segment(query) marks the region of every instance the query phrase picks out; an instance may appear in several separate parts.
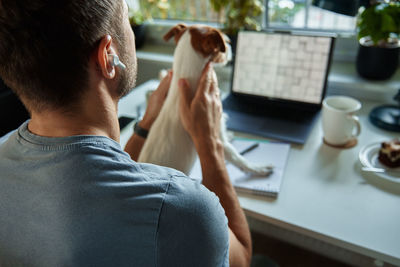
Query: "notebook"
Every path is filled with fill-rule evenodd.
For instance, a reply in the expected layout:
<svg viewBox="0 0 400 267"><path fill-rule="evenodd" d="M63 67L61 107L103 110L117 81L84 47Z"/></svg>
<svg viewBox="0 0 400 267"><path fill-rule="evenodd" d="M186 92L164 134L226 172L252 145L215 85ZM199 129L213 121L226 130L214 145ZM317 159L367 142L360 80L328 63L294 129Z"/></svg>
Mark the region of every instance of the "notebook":
<svg viewBox="0 0 400 267"><path fill-rule="evenodd" d="M249 133L295 143L304 144L320 112L327 85L327 81L333 49L334 41L333 36L299 35L288 33L280 33L243 31L238 34L237 47L232 75L231 92L223 102L224 111L230 116L226 126L231 130Z"/></svg>
<svg viewBox="0 0 400 267"><path fill-rule="evenodd" d="M276 197L280 191L283 176L290 148L290 144L244 139L235 139L232 143L239 152L244 151L255 143L259 143L257 148L243 155L247 159L252 163L271 164L274 166L273 172L267 176L258 176L249 174L243 172L231 163L227 163L227 170L232 183L237 192ZM197 160L191 172L190 177L201 180L202 174L199 160Z"/></svg>

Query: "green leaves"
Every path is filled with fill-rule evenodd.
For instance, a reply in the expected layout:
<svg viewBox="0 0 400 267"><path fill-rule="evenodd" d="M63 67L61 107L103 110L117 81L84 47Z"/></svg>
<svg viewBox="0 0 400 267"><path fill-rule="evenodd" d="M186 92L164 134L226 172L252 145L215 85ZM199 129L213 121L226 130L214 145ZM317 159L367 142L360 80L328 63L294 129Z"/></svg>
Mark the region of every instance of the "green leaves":
<svg viewBox="0 0 400 267"><path fill-rule="evenodd" d="M385 32L396 32L396 30L397 28L394 20L390 15L386 14L382 14L382 31Z"/></svg>
<svg viewBox="0 0 400 267"><path fill-rule="evenodd" d="M134 11L133 9L129 8L129 20L131 25L133 26L140 25L144 23L145 19L142 12L138 11Z"/></svg>
<svg viewBox="0 0 400 267"><path fill-rule="evenodd" d="M390 42L390 38L398 38L400 33L400 2L392 2L390 3L383 3L371 6L363 11L359 16L358 25L358 38L360 39L364 37L370 37L373 42L375 46Z"/></svg>
<svg viewBox="0 0 400 267"><path fill-rule="evenodd" d="M228 0L210 0L210 2L212 6L213 9L217 12L221 12L222 8L228 5L230 1Z"/></svg>
<svg viewBox="0 0 400 267"><path fill-rule="evenodd" d="M228 34L236 34L239 30L243 29L256 30L260 30L261 27L257 19L263 13L264 9L263 3L259 0L209 0L213 9L218 13L225 12L225 32Z"/></svg>

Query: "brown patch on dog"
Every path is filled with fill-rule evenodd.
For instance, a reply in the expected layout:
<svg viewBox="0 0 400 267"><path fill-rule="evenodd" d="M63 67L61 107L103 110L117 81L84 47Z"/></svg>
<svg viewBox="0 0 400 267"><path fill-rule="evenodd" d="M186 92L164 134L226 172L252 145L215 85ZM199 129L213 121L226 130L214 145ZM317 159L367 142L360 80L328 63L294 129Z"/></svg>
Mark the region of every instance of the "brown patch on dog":
<svg viewBox="0 0 400 267"><path fill-rule="evenodd" d="M208 26L202 25L193 25L188 27L184 24L178 24L172 28L164 35L163 40L167 41L173 37L175 38L175 42L178 43L180 39L184 32L188 29L191 35L191 42L192 46L196 51L200 53L205 57L211 56L211 61L216 62L223 62L226 58L224 54L227 49L224 37L222 33L218 30L214 28Z"/></svg>
<svg viewBox="0 0 400 267"><path fill-rule="evenodd" d="M220 53L225 53L227 48L225 42L224 38L221 32L214 28L207 26L197 26L195 25L188 28L191 34L191 42L194 49L200 53L205 57L211 56L211 61L216 62L221 62L224 60L224 56Z"/></svg>
<svg viewBox="0 0 400 267"><path fill-rule="evenodd" d="M185 24L178 24L172 28L165 34L163 38L165 41L169 41L173 36L174 38L176 43L180 42L179 41L179 40L185 31L186 31L187 27Z"/></svg>

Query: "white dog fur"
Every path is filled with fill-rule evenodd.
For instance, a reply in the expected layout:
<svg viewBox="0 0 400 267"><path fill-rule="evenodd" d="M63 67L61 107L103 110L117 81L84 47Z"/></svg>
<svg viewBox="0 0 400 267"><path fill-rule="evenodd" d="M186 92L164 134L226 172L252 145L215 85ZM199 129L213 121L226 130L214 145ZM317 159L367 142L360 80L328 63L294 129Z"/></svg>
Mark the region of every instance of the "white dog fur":
<svg viewBox="0 0 400 267"><path fill-rule="evenodd" d="M197 156L196 150L190 136L184 129L180 121L179 106L180 96L178 86L178 82L181 78L185 78L189 83L191 89L196 90L202 71L206 64L216 58L220 63L222 58L225 65L227 61L227 50L222 51L218 51L218 55L215 54L204 57L204 53L200 53L193 48L192 32L188 29L195 27L199 32L211 31L218 31L207 26L198 25L187 27L181 24L174 27L175 31L166 38L168 39L173 36L177 42L177 46L174 53L173 72L173 76L168 95L158 117L152 126L146 141L139 156L138 161L160 165L177 169L189 175ZM221 139L224 145L225 159L245 172L250 172L259 175L266 175L272 172L272 166L268 165L262 166L248 162L244 157L239 154L229 141L226 128L226 115L223 115L221 122Z"/></svg>

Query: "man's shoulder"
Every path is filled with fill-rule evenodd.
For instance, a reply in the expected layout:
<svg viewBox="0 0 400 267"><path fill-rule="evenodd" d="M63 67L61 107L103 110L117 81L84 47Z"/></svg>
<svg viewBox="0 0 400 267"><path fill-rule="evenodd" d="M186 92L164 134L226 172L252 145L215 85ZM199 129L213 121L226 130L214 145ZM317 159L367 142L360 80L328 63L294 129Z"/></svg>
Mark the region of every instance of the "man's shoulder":
<svg viewBox="0 0 400 267"><path fill-rule="evenodd" d="M199 180L193 179L183 174L178 171L174 171L176 172L171 173L168 191L166 196L179 196L180 201L189 200L197 204L208 203L212 202L215 203L219 203L218 197L212 192L207 189Z"/></svg>
<svg viewBox="0 0 400 267"><path fill-rule="evenodd" d="M160 266L227 266L229 254L229 242L228 221L217 196L197 181L188 178L178 177L176 176L171 178L161 211L160 216L157 235L157 260Z"/></svg>
<svg viewBox="0 0 400 267"><path fill-rule="evenodd" d="M220 225L226 226L227 221L224 210L221 205L219 199L214 192L209 191L207 188L198 181L187 177L179 176L172 176L170 179L169 186L165 197L163 210L170 212L175 212L182 215L187 215L187 218L180 218L183 220L187 220L188 223L194 224L201 223L204 219L214 227Z"/></svg>
<svg viewBox="0 0 400 267"><path fill-rule="evenodd" d="M3 136L0 136L0 145L1 145L7 141L10 137L10 136L16 132L16 130L14 130L8 133Z"/></svg>
<svg viewBox="0 0 400 267"><path fill-rule="evenodd" d="M172 168L157 165L153 164L143 163L139 163L132 161L138 169L142 172L147 174L148 175L153 177L158 176L172 178L174 178L170 181L175 184L184 183L188 181L186 180L189 180L193 182L195 181L191 179L181 172Z"/></svg>
<svg viewBox="0 0 400 267"><path fill-rule="evenodd" d="M3 136L0 137L0 152L2 148L4 150L6 148L6 144L12 142L16 139L16 130L15 130L8 133Z"/></svg>

